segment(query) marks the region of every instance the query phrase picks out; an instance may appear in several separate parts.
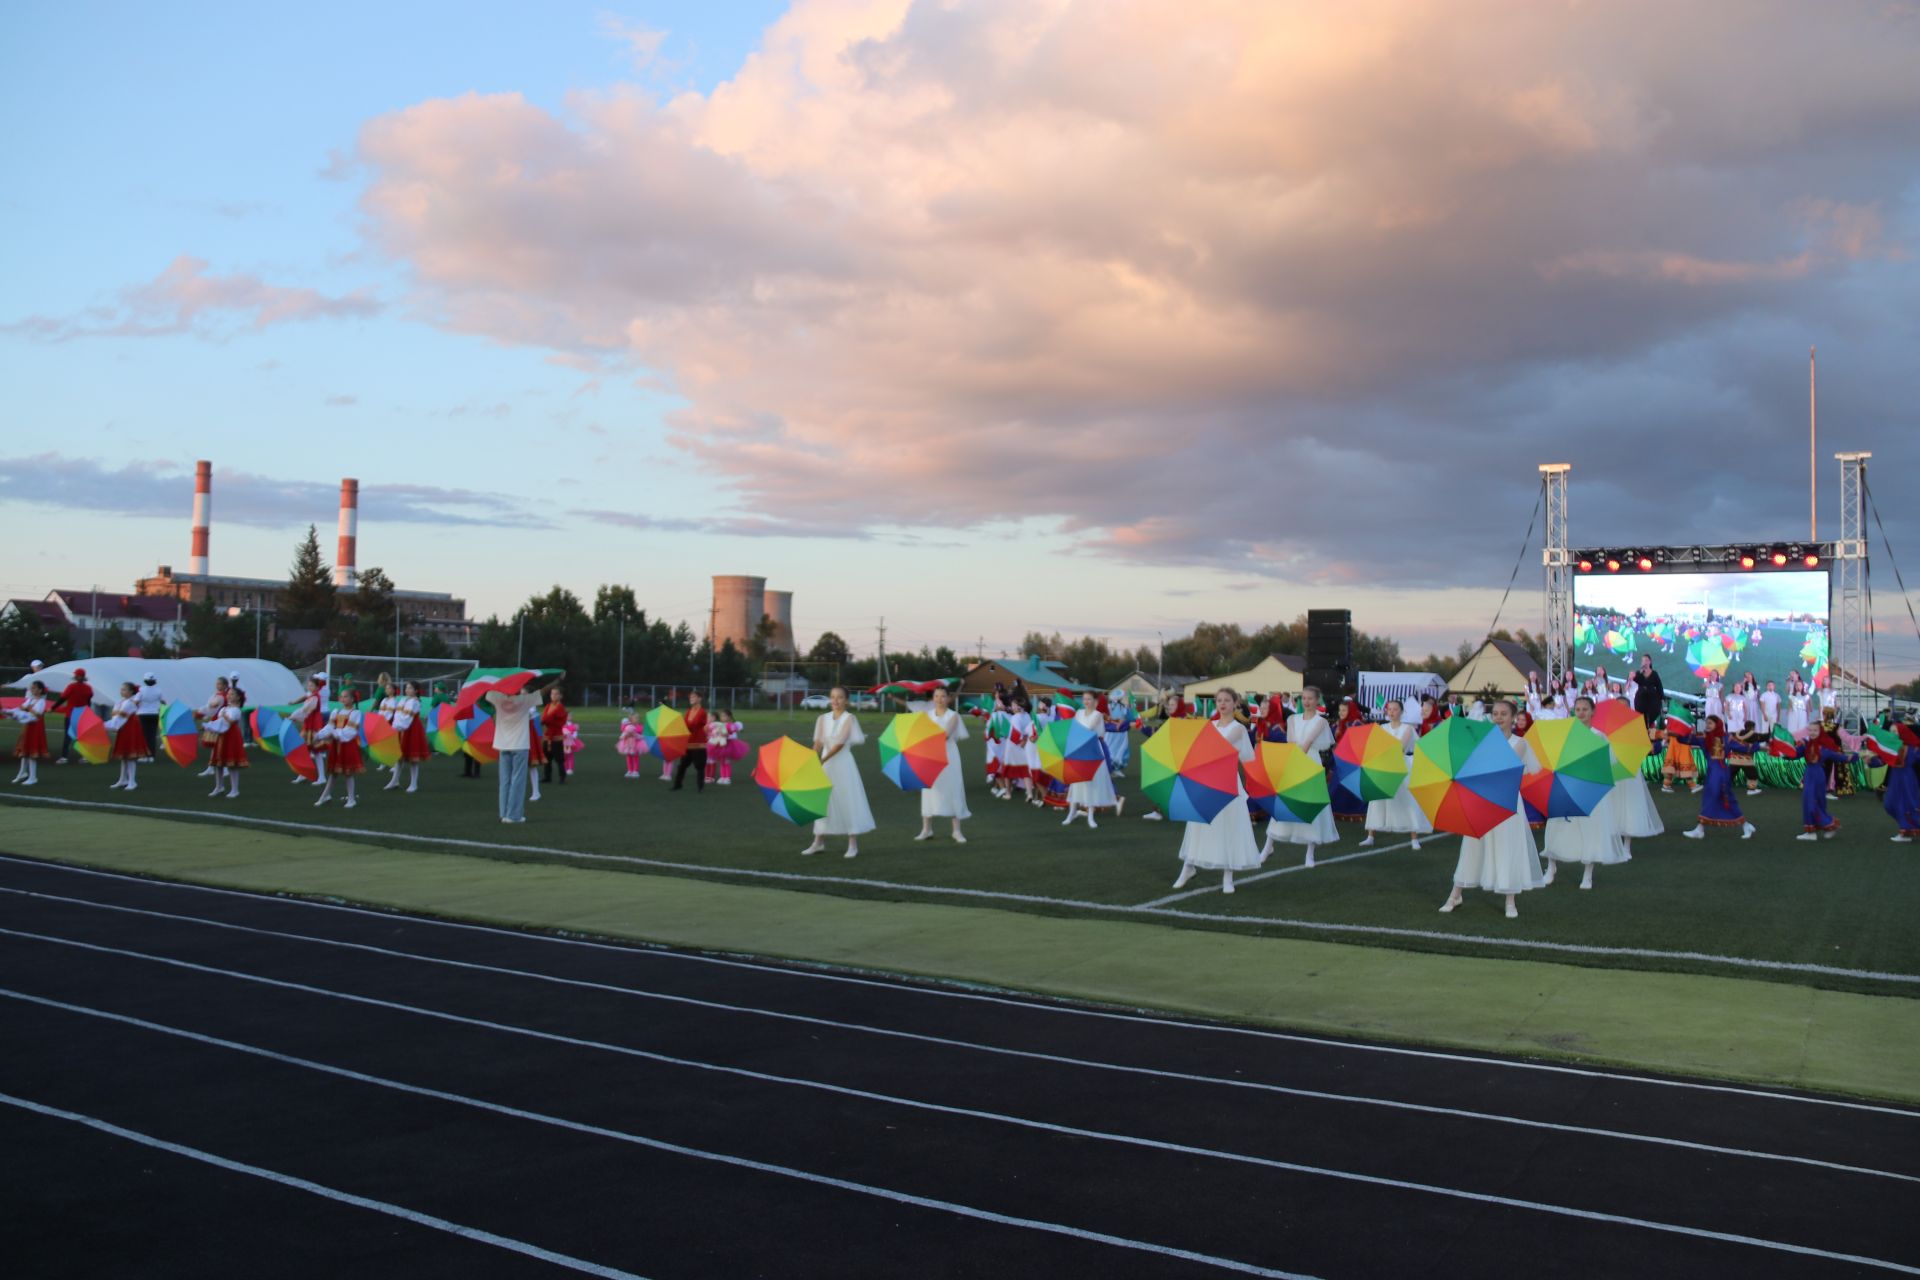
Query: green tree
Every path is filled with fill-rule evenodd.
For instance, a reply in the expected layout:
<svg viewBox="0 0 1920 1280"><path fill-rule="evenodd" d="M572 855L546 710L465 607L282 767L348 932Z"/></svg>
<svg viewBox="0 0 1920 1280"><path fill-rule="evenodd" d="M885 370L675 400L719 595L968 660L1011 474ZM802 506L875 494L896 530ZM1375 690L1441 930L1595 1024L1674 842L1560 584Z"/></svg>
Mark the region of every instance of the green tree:
<svg viewBox="0 0 1920 1280"><path fill-rule="evenodd" d="M774 652L778 627L770 615L762 614L747 644L747 655L756 667L764 663L769 655Z"/></svg>
<svg viewBox="0 0 1920 1280"><path fill-rule="evenodd" d="M806 657L811 661L844 665L853 659L850 648L845 640L832 631L826 631L821 633Z"/></svg>
<svg viewBox="0 0 1920 1280"><path fill-rule="evenodd" d="M338 594L328 567L323 561L315 527L310 525L304 540L297 547L287 586L280 597L277 613L277 623L281 628L323 630L333 622Z"/></svg>
<svg viewBox="0 0 1920 1280"><path fill-rule="evenodd" d="M37 615L16 609L0 617L0 666L25 668L35 658L49 665L70 659L73 652L72 635L64 624L47 627L42 625Z"/></svg>
<svg viewBox="0 0 1920 1280"><path fill-rule="evenodd" d="M114 622L94 633L93 656L99 658L122 657L126 655L130 643L127 632L118 622Z"/></svg>
<svg viewBox="0 0 1920 1280"><path fill-rule="evenodd" d="M636 595L632 586L603 584L596 590L592 611L592 618L596 623L615 622L624 619L627 623L644 622L644 613L638 605Z"/></svg>

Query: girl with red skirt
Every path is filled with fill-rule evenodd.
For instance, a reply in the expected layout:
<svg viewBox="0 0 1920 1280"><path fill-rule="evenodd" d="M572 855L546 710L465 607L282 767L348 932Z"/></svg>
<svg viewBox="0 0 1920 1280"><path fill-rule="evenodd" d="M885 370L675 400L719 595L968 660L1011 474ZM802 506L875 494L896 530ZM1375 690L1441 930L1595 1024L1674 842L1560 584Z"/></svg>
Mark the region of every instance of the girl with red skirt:
<svg viewBox="0 0 1920 1280"><path fill-rule="evenodd" d="M135 774L138 762L146 756L148 748L143 728L138 717L138 686L132 682L123 682L120 688L120 698L105 726L115 734L110 749L110 758L120 763L119 777L110 789L124 788L129 791L137 789Z"/></svg>
<svg viewBox="0 0 1920 1280"><path fill-rule="evenodd" d="M228 798L237 798L239 772L248 766L241 727L243 695L237 690L229 688L226 705L213 717L203 720L203 728L215 736L210 760L215 771L215 785L209 796L221 795L223 782L230 784L226 794Z"/></svg>
<svg viewBox="0 0 1920 1280"><path fill-rule="evenodd" d="M24 785L37 785L37 764L49 755L44 719L49 705L48 692L43 682L36 680L29 685L28 694L10 714L23 725L13 753L20 764L12 783Z"/></svg>
<svg viewBox="0 0 1920 1280"><path fill-rule="evenodd" d="M427 737L418 684L409 680L404 686L404 695L395 701L392 722L400 734L401 761L386 789L398 787L402 769L410 769L410 781L406 789L409 794L417 791L421 764L431 756L432 750Z"/></svg>
<svg viewBox="0 0 1920 1280"><path fill-rule="evenodd" d="M323 792L316 802L316 807L329 803L335 777L346 777L346 798L344 807L350 809L357 805L355 790L357 778L365 772L364 756L360 743L363 716L357 707L357 694L350 686L341 690L339 707L329 715L326 725L319 732L319 736L329 745L330 767L323 775L324 781Z"/></svg>

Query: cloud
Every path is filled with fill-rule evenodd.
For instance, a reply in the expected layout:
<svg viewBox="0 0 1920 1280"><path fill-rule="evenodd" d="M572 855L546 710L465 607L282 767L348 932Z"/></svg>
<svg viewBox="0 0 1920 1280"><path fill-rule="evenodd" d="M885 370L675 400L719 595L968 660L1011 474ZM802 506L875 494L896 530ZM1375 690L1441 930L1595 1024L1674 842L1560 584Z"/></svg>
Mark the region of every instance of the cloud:
<svg viewBox="0 0 1920 1280"><path fill-rule="evenodd" d="M350 407L358 404L358 397L350 394L334 394L326 397L323 402L326 407Z"/></svg>
<svg viewBox="0 0 1920 1280"><path fill-rule="evenodd" d="M1575 463L1576 538L1613 529L1694 541L1732 524L1797 525L1804 347L1830 337L1851 367L1832 392L1839 423L1902 421L1920 278L1908 257L1920 180L1920 25L1890 9L1703 2L1677 25L1650 3L1580 6L1192 3L942 5L894 0L802 0L771 27L731 80L662 100L633 85L575 97L558 113L511 93L430 100L367 122L357 144L369 241L409 271L416 309L448 329L541 349L576 367L649 369L682 399L669 439L729 486L741 518L784 532L986 527L1023 518L1066 535L1083 554L1334 584L1505 580L1537 490L1536 461ZM1909 471L1920 451L1909 434L1869 445Z"/></svg>
<svg viewBox="0 0 1920 1280"><path fill-rule="evenodd" d="M654 29L638 23L632 23L613 13L601 13L598 19L603 34L625 48L629 60L635 69L645 69L655 62L663 42L668 34L665 30Z"/></svg>
<svg viewBox="0 0 1920 1280"><path fill-rule="evenodd" d="M96 512L108 509L120 515L188 519L192 504L192 472L170 461L139 460L114 469L95 460L49 453L0 459L0 503L26 503ZM360 489L361 516L369 522L545 529L554 527L549 519L528 510L514 497L480 491L411 484L365 484ZM215 467L213 482L215 522L287 529L310 523L330 528L338 509L338 485L314 481L281 479Z"/></svg>
<svg viewBox="0 0 1920 1280"><path fill-rule="evenodd" d="M309 288L273 285L245 271L220 275L203 259L183 253L151 281L121 290L115 305L94 307L66 316L35 315L0 326L0 330L50 343L93 337L154 337L187 334L222 337L235 331L260 331L275 325L326 319L366 318L379 313L381 306L365 289L334 297Z"/></svg>

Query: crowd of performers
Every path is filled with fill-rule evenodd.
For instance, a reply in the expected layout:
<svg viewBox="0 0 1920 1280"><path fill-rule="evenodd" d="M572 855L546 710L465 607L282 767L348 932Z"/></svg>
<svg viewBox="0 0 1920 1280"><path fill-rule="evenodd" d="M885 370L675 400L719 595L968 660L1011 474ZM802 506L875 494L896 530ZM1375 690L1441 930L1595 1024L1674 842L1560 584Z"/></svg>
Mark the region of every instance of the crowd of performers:
<svg viewBox="0 0 1920 1280"><path fill-rule="evenodd" d="M1349 697L1330 716L1312 686L1292 700L1220 690L1208 716L1245 763L1259 742L1291 742L1328 769L1338 741L1361 724L1380 724L1411 757L1416 741L1453 715L1493 722L1529 774L1541 768L1525 736L1534 721L1565 716L1589 722L1601 701L1623 696L1646 714L1663 793L1682 785L1701 798L1697 823L1682 835L1699 840L1717 828L1755 834L1739 803L1741 775L1749 797L1759 791L1755 756L1790 740L1802 769L1802 842L1832 837L1838 829L1828 798L1851 793L1860 740L1839 728L1832 704L1818 706L1805 689L1708 688L1697 725L1668 718L1658 676L1645 664L1618 685L1601 669L1551 690L1534 681L1524 698L1465 701L1457 693L1409 706L1390 698L1371 716ZM1129 768L1133 731L1150 736L1170 721L1201 713L1175 693L1143 719L1126 699L1085 691L1072 702L1016 686L995 689L983 716L987 795L1062 813L1061 825L1123 814L1126 802L1116 785ZM1524 808L1482 837L1463 838L1446 911L1454 911L1468 888L1501 894L1512 917L1517 894L1553 883L1562 864L1582 864L1581 889L1592 888L1596 867L1630 861L1633 841L1664 832L1645 776L1621 778L1591 815L1530 823ZM1268 819L1259 835L1244 792L1208 823L1185 823L1176 890L1202 870L1220 870L1222 892L1234 892L1234 874L1260 868L1283 845L1300 846L1302 866L1314 867L1316 850L1341 840L1341 823L1360 827L1364 849L1380 834L1403 835L1413 849L1434 830L1403 781L1391 799L1361 802L1347 788L1329 784L1332 802L1311 824ZM399 750L384 790L418 791L421 765L430 757L422 686L381 675L365 706L350 683L330 698L326 677L314 675L288 717L314 762L316 801L354 807L368 763L362 737L367 710L377 711L399 734ZM516 694L488 693L500 759L500 820L523 823L525 802L540 800L542 782L564 785L584 744L557 681ZM845 837L848 859L876 824L853 749L867 741L842 687L813 727L812 744L832 785L827 814L815 822L807 856L824 850L828 837ZM964 844L968 808L959 745L973 736L947 688L936 688L909 710L924 711L945 736L948 767L919 794L924 841L945 818L952 841ZM238 798L251 724L236 672L192 713L216 796ZM708 710L695 691L685 712L689 748L658 775L674 787L731 784L732 765L748 753L741 722ZM158 698L132 682L121 686L105 720L118 773L112 789L136 790L138 765L158 756ZM82 669L57 696L36 679L11 714L20 724L15 785L37 786L39 763L53 756L44 718L96 705ZM1887 771L1884 804L1902 844L1920 837L1920 736L1896 718L1890 723L1904 757ZM1042 770L1038 739L1045 724L1068 717L1093 732L1104 753L1091 778L1066 785ZM636 715L622 718L615 749L628 779L641 777L642 732Z"/></svg>

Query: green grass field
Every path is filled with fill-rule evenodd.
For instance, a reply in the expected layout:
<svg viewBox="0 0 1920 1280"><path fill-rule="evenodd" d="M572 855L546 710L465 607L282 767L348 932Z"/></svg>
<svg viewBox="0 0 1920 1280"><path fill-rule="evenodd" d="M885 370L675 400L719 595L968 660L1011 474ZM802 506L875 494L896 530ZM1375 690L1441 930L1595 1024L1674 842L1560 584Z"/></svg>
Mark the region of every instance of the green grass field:
<svg viewBox="0 0 1920 1280"><path fill-rule="evenodd" d="M1342 843L1322 850L1322 866L1255 879L1230 897L1212 891L1142 912L1171 893L1181 827L1141 819L1147 807L1128 779L1129 813L1093 829L1060 827L1058 815L986 796L978 737L964 745L973 818L965 847L951 843L939 822L934 840L917 844L918 802L879 778L870 745L859 752L880 830L863 839L860 858L798 855L809 834L772 816L742 765L731 788L671 793L648 758L640 781L625 781L612 746L614 715L596 710L580 716L589 743L572 783L551 787L519 828L497 822L493 769L478 781L460 779L457 759L431 761L418 796L380 791L383 779L364 778L360 806L313 808L314 788L292 785L282 762L256 752L237 801L207 798L208 783L167 762L143 767L134 796L109 789L111 767L43 766L39 798L125 804L173 822L208 822L205 813L272 821L359 844L703 879L849 897L986 907L1060 917L1143 920L1184 929L1309 938L1369 946L1740 977L1895 996L1920 996L1920 931L1911 926L1920 891L1920 846L1890 844L1891 826L1870 793L1835 802L1844 830L1834 841L1800 844L1797 792L1769 792L1746 803L1761 833L1749 842L1720 831L1701 843L1678 838L1695 811L1692 796L1656 796L1671 834L1637 844L1634 862L1599 870L1596 890L1581 892L1575 874L1521 898L1521 919L1507 921L1493 895L1472 895L1461 911L1440 915L1457 849L1452 838L1349 860L1359 830L1343 827ZM757 746L782 731L804 738L813 716L748 714L748 736ZM1296 859L1298 851L1282 847L1268 872ZM1209 889L1219 877L1203 873L1188 889ZM42 806L22 803L0 810L6 816ZM870 712L862 719L875 732L882 718Z"/></svg>

